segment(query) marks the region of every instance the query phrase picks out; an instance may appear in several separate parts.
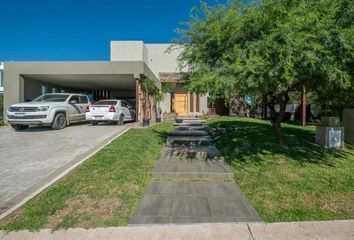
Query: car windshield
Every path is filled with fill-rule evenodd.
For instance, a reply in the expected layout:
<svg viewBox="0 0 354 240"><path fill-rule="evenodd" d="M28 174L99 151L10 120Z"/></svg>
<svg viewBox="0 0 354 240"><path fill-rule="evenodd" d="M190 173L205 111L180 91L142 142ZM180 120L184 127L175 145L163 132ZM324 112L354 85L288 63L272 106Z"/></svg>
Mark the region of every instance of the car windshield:
<svg viewBox="0 0 354 240"><path fill-rule="evenodd" d="M33 100L33 102L49 101L50 102L65 102L66 100L69 96L69 94L45 94Z"/></svg>
<svg viewBox="0 0 354 240"><path fill-rule="evenodd" d="M102 100L97 102L93 105L116 105L117 103L117 101L111 100Z"/></svg>

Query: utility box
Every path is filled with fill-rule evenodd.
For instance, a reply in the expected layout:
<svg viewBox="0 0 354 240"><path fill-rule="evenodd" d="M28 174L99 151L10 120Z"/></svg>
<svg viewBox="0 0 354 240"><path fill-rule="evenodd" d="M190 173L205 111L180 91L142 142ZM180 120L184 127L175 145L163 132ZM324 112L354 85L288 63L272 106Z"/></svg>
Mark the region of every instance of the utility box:
<svg viewBox="0 0 354 240"><path fill-rule="evenodd" d="M340 123L339 117L322 117L321 120L321 125L317 126L316 127L316 143L323 146L327 148L340 148L344 147L344 127L339 127L339 121Z"/></svg>
<svg viewBox="0 0 354 240"><path fill-rule="evenodd" d="M354 145L354 109L344 109L343 114L343 120L345 131L345 142L349 144Z"/></svg>

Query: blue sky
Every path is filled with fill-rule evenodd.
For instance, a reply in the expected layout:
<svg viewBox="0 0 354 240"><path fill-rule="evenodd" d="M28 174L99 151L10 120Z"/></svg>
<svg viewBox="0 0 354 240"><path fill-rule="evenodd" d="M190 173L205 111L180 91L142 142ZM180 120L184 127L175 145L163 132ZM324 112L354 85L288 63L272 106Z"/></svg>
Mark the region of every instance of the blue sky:
<svg viewBox="0 0 354 240"><path fill-rule="evenodd" d="M199 0L0 0L0 61L57 60L109 60L109 40L142 40L147 43L161 43L170 42L176 35L174 31L180 23L189 19L190 8L199 4ZM211 4L215 4L216 0L206 0Z"/></svg>

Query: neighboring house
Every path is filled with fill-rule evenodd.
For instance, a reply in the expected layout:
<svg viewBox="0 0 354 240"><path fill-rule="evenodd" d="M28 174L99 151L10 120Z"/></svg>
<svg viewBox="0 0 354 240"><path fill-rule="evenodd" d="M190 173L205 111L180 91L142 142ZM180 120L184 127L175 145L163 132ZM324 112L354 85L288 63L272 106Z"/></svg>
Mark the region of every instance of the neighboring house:
<svg viewBox="0 0 354 240"><path fill-rule="evenodd" d="M161 108L163 114L167 115L174 112L178 115L199 115L208 112L207 95L201 95L192 93L188 93L184 86L183 74L178 68L177 58L182 50L178 49L167 51L171 44L145 44L141 41L111 41L110 61L91 61L29 62L4 62L5 91L4 102L5 109L12 104L24 101L30 101L41 94L51 92L77 92L90 94L94 100L109 98L121 98L126 100L136 106L138 121L142 121L142 101L143 95L140 88L139 79L142 73L155 81L157 87L161 87L161 84L173 83L173 87L162 102L155 108L150 109L150 115L153 121L157 110Z"/></svg>
<svg viewBox="0 0 354 240"><path fill-rule="evenodd" d="M0 61L0 95L3 95L4 89L4 72L3 74L4 68L4 63L1 63Z"/></svg>

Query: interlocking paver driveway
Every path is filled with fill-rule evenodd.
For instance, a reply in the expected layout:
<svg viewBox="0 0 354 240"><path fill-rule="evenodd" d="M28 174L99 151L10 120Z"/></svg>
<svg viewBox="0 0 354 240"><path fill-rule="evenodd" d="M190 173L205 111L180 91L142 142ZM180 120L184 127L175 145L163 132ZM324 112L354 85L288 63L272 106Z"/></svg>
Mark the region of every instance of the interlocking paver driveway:
<svg viewBox="0 0 354 240"><path fill-rule="evenodd" d="M8 127L4 127L0 128L0 214L4 212L56 177L71 166L90 154L119 134L135 124L126 124L122 126L110 125L103 125L93 126L86 124L76 124L59 131L48 128L31 128L27 130L17 132Z"/></svg>

